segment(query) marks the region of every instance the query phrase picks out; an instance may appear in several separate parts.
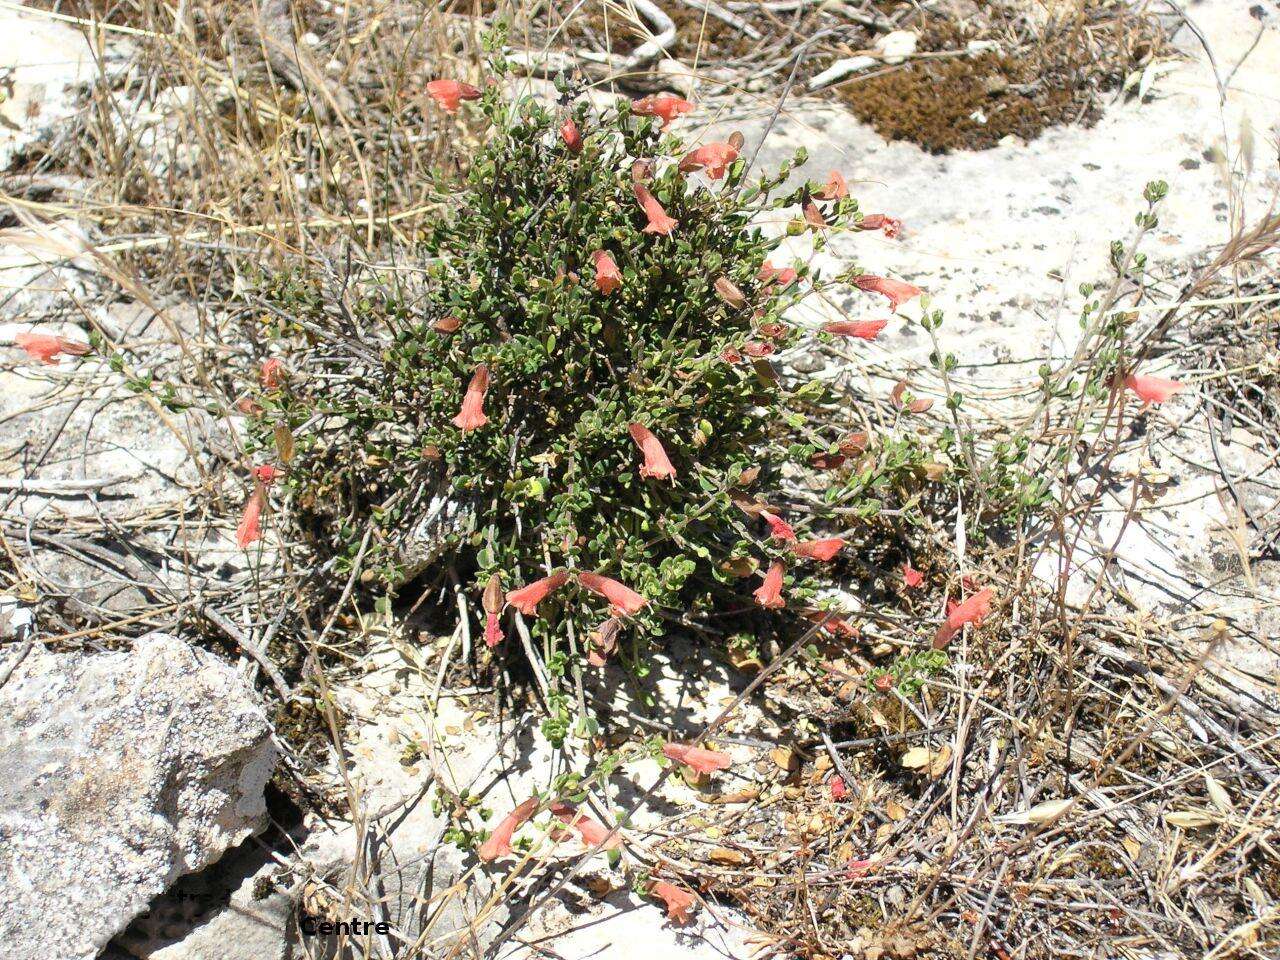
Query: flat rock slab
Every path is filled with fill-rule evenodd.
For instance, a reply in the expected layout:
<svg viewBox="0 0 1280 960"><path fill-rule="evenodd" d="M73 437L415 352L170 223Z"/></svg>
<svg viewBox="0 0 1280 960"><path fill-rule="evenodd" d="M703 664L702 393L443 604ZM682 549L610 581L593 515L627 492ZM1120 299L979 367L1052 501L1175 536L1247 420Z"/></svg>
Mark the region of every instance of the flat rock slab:
<svg viewBox="0 0 1280 960"><path fill-rule="evenodd" d="M182 875L201 869L260 828L265 818L264 788L277 760L269 723L251 688L230 666L170 635L153 634L138 640L132 651L98 654L37 652L27 658L0 689L0 900L0 940L6 960L95 957L109 940Z"/></svg>
<svg viewBox="0 0 1280 960"><path fill-rule="evenodd" d="M59 122L74 111L74 95L68 88L89 81L95 73L93 52L83 35L68 25L34 13L24 13L4 8L0 13L0 69L9 74L10 86L7 97L0 104L0 170L8 167L17 152L30 143L48 135Z"/></svg>

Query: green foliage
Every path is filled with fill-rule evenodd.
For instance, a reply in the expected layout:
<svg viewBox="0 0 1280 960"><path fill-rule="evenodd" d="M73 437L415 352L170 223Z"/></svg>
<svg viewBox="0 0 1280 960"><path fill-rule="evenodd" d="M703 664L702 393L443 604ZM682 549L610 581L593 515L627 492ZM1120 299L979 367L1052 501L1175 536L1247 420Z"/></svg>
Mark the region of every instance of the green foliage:
<svg viewBox="0 0 1280 960"><path fill-rule="evenodd" d="M389 335L375 363L341 351L270 398L261 423L323 424L327 430L300 431L290 475L299 508L334 534L352 560L365 517L377 528L363 561L392 587L400 575L395 544L420 521L430 486L440 478L473 519L449 544L474 562L474 598L494 573L508 592L559 569L600 572L642 594L650 604L629 623L640 634L657 632L664 613L709 610L718 598L742 609L758 579L737 579L726 562L751 558L762 568L787 555L736 502L775 481L783 462L806 459L823 446L795 410L824 400L821 384L789 391L765 360L748 355L780 349L798 337L780 318L802 287L762 281L761 270L777 243L751 224L763 211L808 201L818 184L781 193L788 169L751 179L741 158L714 185L678 171L683 144L622 102L598 115L582 104L571 110L585 142L577 155L556 134L567 113L524 100L510 103L490 89L478 104L492 129L451 198L451 210L417 252L427 279L419 299L396 281L362 285L350 306L356 327L386 326ZM542 604L532 630L547 654L571 636L580 655L587 631L609 615L606 602L571 582ZM316 284L288 274L271 281L266 298L304 329L331 321ZM643 232L647 219L632 191L637 159L648 161L647 187L679 225L669 237ZM481 363L489 370L485 427L463 432L453 422L474 372ZM673 480L641 477L642 454L628 430L639 423L657 435L678 474ZM607 294L596 288L593 254L606 250L621 271L621 288ZM857 218L857 204L848 199L816 202L834 230ZM716 291L716 281L731 281L746 303ZM804 594L803 578L788 574L788 598ZM735 363L721 357L726 350L749 354Z"/></svg>
<svg viewBox="0 0 1280 960"><path fill-rule="evenodd" d="M929 649L898 657L888 668L876 668L867 674L867 689L877 694L883 692L881 685L886 682L880 678L888 677L891 685L904 696L912 696L920 691L927 679L945 670L950 662L946 651Z"/></svg>

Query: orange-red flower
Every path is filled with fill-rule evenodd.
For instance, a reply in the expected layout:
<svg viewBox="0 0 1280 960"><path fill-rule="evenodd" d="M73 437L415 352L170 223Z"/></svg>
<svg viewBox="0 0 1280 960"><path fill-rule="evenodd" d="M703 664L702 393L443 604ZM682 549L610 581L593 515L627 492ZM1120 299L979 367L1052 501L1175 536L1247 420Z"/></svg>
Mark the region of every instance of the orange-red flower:
<svg viewBox="0 0 1280 960"><path fill-rule="evenodd" d="M90 348L88 344L53 335L29 332L23 332L14 336L14 344L25 352L32 358L47 364L54 364L59 354L79 356L89 353Z"/></svg>
<svg viewBox="0 0 1280 960"><path fill-rule="evenodd" d="M837 200L848 196L848 188L846 180L838 170L831 170L826 185L817 195L823 200Z"/></svg>
<svg viewBox="0 0 1280 960"><path fill-rule="evenodd" d="M262 538L261 517L265 502L265 489L263 485L255 482L254 489L247 502L240 522L237 528L236 535L237 544L240 549L247 549L249 545Z"/></svg>
<svg viewBox="0 0 1280 960"><path fill-rule="evenodd" d="M252 473L255 479L268 486L273 484L283 471L274 465L267 464L252 467Z"/></svg>
<svg viewBox="0 0 1280 960"><path fill-rule="evenodd" d="M499 823L490 836L481 846L478 851L479 858L487 862L512 853L511 840L516 830L533 816L539 806L536 797L531 797L516 807Z"/></svg>
<svg viewBox="0 0 1280 960"><path fill-rule="evenodd" d="M845 875L852 879L860 878L871 872L875 865L871 859L851 859L846 865L844 871Z"/></svg>
<svg viewBox="0 0 1280 960"><path fill-rule="evenodd" d="M551 806L551 814L577 832L585 844L594 847L603 843L602 850L613 850L622 846L622 837L615 831L611 837L610 830L596 820L577 810L573 805L557 802Z"/></svg>
<svg viewBox="0 0 1280 960"><path fill-rule="evenodd" d="M559 131L561 137L569 150L575 155L581 152L583 141L579 130L575 122L572 118L566 118Z"/></svg>
<svg viewBox="0 0 1280 960"><path fill-rule="evenodd" d="M694 105L688 101L681 98L669 95L650 95L632 102L631 108L633 113L640 115L658 117L662 119L663 130L677 117L694 109Z"/></svg>
<svg viewBox="0 0 1280 960"><path fill-rule="evenodd" d="M451 114L457 111L462 100L476 100L482 95L479 89L469 84L450 79L438 79L429 82L426 87L428 93L446 112Z"/></svg>
<svg viewBox="0 0 1280 960"><path fill-rule="evenodd" d="M487 365L482 363L477 366L465 394L460 413L452 421L459 429L466 431L477 429L488 423L488 419L483 410L484 399L489 383L489 373Z"/></svg>
<svg viewBox="0 0 1280 960"><path fill-rule="evenodd" d="M766 260L762 265L758 273L758 280L767 286L771 286L775 283L784 288L797 281L798 273L794 268L788 267L780 269L774 267L770 261Z"/></svg>
<svg viewBox="0 0 1280 960"><path fill-rule="evenodd" d="M831 797L833 801L839 801L844 799L848 794L848 788L843 778L838 775L834 775L829 782L829 788Z"/></svg>
<svg viewBox="0 0 1280 960"><path fill-rule="evenodd" d="M845 619L829 611L821 609L812 609L801 612L803 616L810 621L819 625L824 632L834 637L855 638L859 635L857 629Z"/></svg>
<svg viewBox="0 0 1280 960"><path fill-rule="evenodd" d="M911 589L917 588L923 584L924 578L922 573L914 569L909 561L903 563L902 567L903 581L906 588Z"/></svg>
<svg viewBox="0 0 1280 960"><path fill-rule="evenodd" d="M953 636L967 624L978 625L990 613L993 591L989 588L985 588L959 604L949 603L947 616L935 635L932 645L934 649L939 649L947 644Z"/></svg>
<svg viewBox="0 0 1280 960"><path fill-rule="evenodd" d="M781 595L783 585L784 565L781 561L776 561L770 566L762 584L753 594L758 604L763 607L773 609L784 607L786 605Z"/></svg>
<svg viewBox="0 0 1280 960"><path fill-rule="evenodd" d="M886 237L892 239L899 236L902 226L901 220L884 214L866 214L857 225L859 229L867 231L882 230Z"/></svg>
<svg viewBox="0 0 1280 960"><path fill-rule="evenodd" d="M727 346L720 352L720 357L725 363L735 364L741 362L743 358L742 353L737 349L731 346Z"/></svg>
<svg viewBox="0 0 1280 960"><path fill-rule="evenodd" d="M810 458L810 464L817 469L826 470L831 470L839 468L847 459L845 455L841 454L833 454L826 452L820 452L813 454Z"/></svg>
<svg viewBox="0 0 1280 960"><path fill-rule="evenodd" d="M662 748L663 755L690 768L699 774L708 774L731 767L732 762L731 757L726 753L686 744L676 743L667 743Z"/></svg>
<svg viewBox="0 0 1280 960"><path fill-rule="evenodd" d="M792 549L797 556L829 563L846 545L842 538L825 538L796 543Z"/></svg>
<svg viewBox="0 0 1280 960"><path fill-rule="evenodd" d="M639 470L641 477L657 479L674 479L676 472L658 438L644 426L638 423L630 423L628 429L630 434L644 456L644 461Z"/></svg>
<svg viewBox="0 0 1280 960"><path fill-rule="evenodd" d="M502 642L504 637L500 622L500 614L494 613L486 613L486 623L484 635L486 646L490 648L494 648Z"/></svg>
<svg viewBox="0 0 1280 960"><path fill-rule="evenodd" d="M641 232L663 235L670 235L678 225L678 221L667 215L663 207L643 183L635 182L633 186L633 192L648 219L648 223Z"/></svg>
<svg viewBox="0 0 1280 960"><path fill-rule="evenodd" d="M1124 378L1124 385L1144 401L1144 406L1161 403L1169 399L1187 385L1174 380L1151 376L1140 375L1131 373Z"/></svg>
<svg viewBox="0 0 1280 960"><path fill-rule="evenodd" d="M515 607L525 616L537 616L537 606L550 594L566 583L569 578L568 572L562 571L538 580L526 586L510 592L506 596L506 602Z"/></svg>
<svg viewBox="0 0 1280 960"><path fill-rule="evenodd" d="M689 912L695 904L695 900L692 894L686 890L661 880L651 882L649 889L651 894L662 899L666 905L668 919L681 926L691 921Z"/></svg>
<svg viewBox="0 0 1280 960"><path fill-rule="evenodd" d="M739 152L731 143L719 142L712 142L696 148L686 155L679 165L679 169L684 172L702 169L711 180L718 180L723 178L728 168L739 156Z"/></svg>
<svg viewBox="0 0 1280 960"><path fill-rule="evenodd" d="M864 320L860 321L835 321L826 323L823 328L826 332L837 335L870 340L875 340L887 324L888 320Z"/></svg>
<svg viewBox="0 0 1280 960"><path fill-rule="evenodd" d="M776 350L776 346L770 342L750 341L743 345L742 352L754 358L763 358L772 355Z"/></svg>
<svg viewBox="0 0 1280 960"><path fill-rule="evenodd" d="M283 361L277 358L270 358L263 362L260 369L260 381L263 388L269 390L277 389L282 385L285 375L285 370Z"/></svg>
<svg viewBox="0 0 1280 960"><path fill-rule="evenodd" d="M612 256L606 250L595 250L591 255L594 263L596 288L603 294L608 295L620 288L622 280L621 274Z"/></svg>
<svg viewBox="0 0 1280 960"><path fill-rule="evenodd" d="M858 288L864 291L878 293L889 299L891 311L895 312L901 304L909 301L923 294L923 290L909 283L891 278L882 277L875 275L865 274L854 277L852 281Z"/></svg>
<svg viewBox="0 0 1280 960"><path fill-rule="evenodd" d="M486 625L484 634L486 645L491 648L496 647L504 638L500 623L501 614L505 604L500 575L495 572L490 577L483 592L482 605L486 613Z"/></svg>
<svg viewBox="0 0 1280 960"><path fill-rule="evenodd" d="M760 515L767 523L771 530L771 536L775 539L788 542L795 542L797 538L793 527L779 516L767 510L761 510Z"/></svg>
<svg viewBox="0 0 1280 960"><path fill-rule="evenodd" d="M635 615L649 602L645 598L616 580L592 572L582 572L578 574L578 583L586 589L606 599L619 616Z"/></svg>

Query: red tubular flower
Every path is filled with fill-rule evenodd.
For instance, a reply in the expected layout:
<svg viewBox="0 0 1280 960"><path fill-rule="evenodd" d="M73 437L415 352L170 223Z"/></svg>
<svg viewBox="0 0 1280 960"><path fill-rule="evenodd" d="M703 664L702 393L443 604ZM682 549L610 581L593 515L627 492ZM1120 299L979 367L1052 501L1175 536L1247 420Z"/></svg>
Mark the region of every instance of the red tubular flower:
<svg viewBox="0 0 1280 960"><path fill-rule="evenodd" d="M749 341L743 345L742 352L754 358L763 358L771 355L776 351L776 347L773 343L754 341Z"/></svg>
<svg viewBox="0 0 1280 960"><path fill-rule="evenodd" d="M583 145L581 134L575 122L572 118L566 118L559 131L561 137L569 151L575 155L580 153Z"/></svg>
<svg viewBox="0 0 1280 960"><path fill-rule="evenodd" d="M828 333L867 340L875 340L887 324L888 320L864 320L862 321L835 321L825 324L823 328Z"/></svg>
<svg viewBox="0 0 1280 960"><path fill-rule="evenodd" d="M770 526L772 538L782 541L795 542L797 538L793 527L779 516L767 510L761 510L760 515Z"/></svg>
<svg viewBox="0 0 1280 960"><path fill-rule="evenodd" d="M866 231L882 230L886 238L893 239L900 235L902 224L900 219L878 213L864 215L862 219L857 225L858 229Z"/></svg>
<svg viewBox="0 0 1280 960"><path fill-rule="evenodd" d="M796 543L792 550L797 556L829 563L846 545L842 538L826 538Z"/></svg>
<svg viewBox="0 0 1280 960"><path fill-rule="evenodd" d="M438 79L429 82L426 87L428 93L437 104L448 113L452 114L457 111L462 100L475 100L481 96L481 90L469 84L450 79Z"/></svg>
<svg viewBox="0 0 1280 960"><path fill-rule="evenodd" d="M784 564L776 560L770 567L761 586L753 594L760 606L771 609L775 609L783 607L785 603L781 595L783 584Z"/></svg>
<svg viewBox="0 0 1280 960"><path fill-rule="evenodd" d="M732 763L730 756L723 752L680 743L667 743L662 748L662 753L667 758L685 765L699 774L710 774L730 767Z"/></svg>
<svg viewBox="0 0 1280 960"><path fill-rule="evenodd" d="M282 385L285 374L283 361L277 358L270 358L263 362L260 369L260 381L263 388L269 390L277 389Z"/></svg>
<svg viewBox="0 0 1280 960"><path fill-rule="evenodd" d="M637 614L648 602L645 598L618 581L595 573L583 572L578 574L578 582L584 588L606 599L610 604L612 609L620 616L627 616Z"/></svg>
<svg viewBox="0 0 1280 960"><path fill-rule="evenodd" d="M265 501L265 488L259 483L255 483L254 489L247 502L240 522L237 528L236 535L237 544L241 550L247 549L249 545L262 538L261 517Z"/></svg>
<svg viewBox="0 0 1280 960"><path fill-rule="evenodd" d="M490 649L496 647L504 638L500 622L504 601L500 576L495 572L490 578L483 593L482 604L486 614L486 623L484 637L486 644Z"/></svg>
<svg viewBox="0 0 1280 960"><path fill-rule="evenodd" d="M913 568L909 560L902 565L903 582L906 588L911 589L915 589L921 586L924 580L923 574Z"/></svg>
<svg viewBox="0 0 1280 960"><path fill-rule="evenodd" d="M591 255L594 263L596 288L602 293L608 295L621 287L622 278L616 263L610 254L604 250L595 250Z"/></svg>
<svg viewBox="0 0 1280 960"><path fill-rule="evenodd" d="M728 168L739 156L739 151L729 143L713 142L697 148L686 155L679 165L680 172L687 172L702 169L711 180L718 180L723 178Z"/></svg>
<svg viewBox="0 0 1280 960"><path fill-rule="evenodd" d="M47 364L54 364L59 354L78 356L86 355L90 349L88 344L53 335L28 332L23 332L14 336L14 344L25 352L32 358Z"/></svg>
<svg viewBox="0 0 1280 960"><path fill-rule="evenodd" d="M993 592L990 588L986 588L958 604L949 604L946 619L939 628L932 643L934 649L942 649L965 624L978 625L990 612Z"/></svg>
<svg viewBox="0 0 1280 960"><path fill-rule="evenodd" d="M537 605L550 594L566 583L569 578L568 572L562 571L536 581L524 587L507 593L506 602L515 607L525 616L537 616Z"/></svg>
<svg viewBox="0 0 1280 960"><path fill-rule="evenodd" d="M611 831L599 822L577 810L573 805L557 802L550 807L553 815L578 833L584 843L593 847L603 843L602 850L613 850L622 847L622 839L618 832L609 837Z"/></svg>
<svg viewBox="0 0 1280 960"><path fill-rule="evenodd" d="M825 200L838 200L848 196L848 188L846 180L838 170L831 170L826 186L816 195Z"/></svg>
<svg viewBox="0 0 1280 960"><path fill-rule="evenodd" d="M695 903L693 895L685 889L663 881L653 881L650 885L649 890L650 894L661 898L666 905L668 919L681 926L691 921L689 913Z"/></svg>
<svg viewBox="0 0 1280 960"><path fill-rule="evenodd" d="M1186 385L1174 380L1151 376L1147 376L1130 373L1124 378L1124 386L1131 390L1144 402L1144 406L1161 403L1168 400L1178 392L1185 389Z"/></svg>
<svg viewBox="0 0 1280 960"><path fill-rule="evenodd" d="M632 102L631 108L633 113L640 115L658 117L662 119L663 130L677 117L694 109L694 105L688 101L681 98L669 95L650 95Z"/></svg>
<svg viewBox="0 0 1280 960"><path fill-rule="evenodd" d="M891 278L887 278L868 274L853 277L852 281L858 288L864 291L878 293L888 298L890 302L891 311L895 312L901 304L909 301L923 294L923 290L909 283Z"/></svg>
<svg viewBox="0 0 1280 960"><path fill-rule="evenodd" d="M676 472L658 438L644 426L638 423L631 423L627 429L644 456L644 462L640 468L640 477L658 479L674 479Z"/></svg>
<svg viewBox="0 0 1280 960"><path fill-rule="evenodd" d="M268 486L273 484L283 471L279 468L273 465L260 465L253 467L252 472L255 479Z"/></svg>
<svg viewBox="0 0 1280 960"><path fill-rule="evenodd" d="M757 276L758 280L767 286L771 286L775 283L784 288L795 282L799 275L794 268L788 267L780 269L774 267L771 262L766 260L762 265Z"/></svg>
<svg viewBox="0 0 1280 960"><path fill-rule="evenodd" d="M833 801L839 801L844 799L848 794L848 789L846 784L841 776L837 775L832 777L829 783L830 794Z"/></svg>
<svg viewBox="0 0 1280 960"><path fill-rule="evenodd" d="M853 639L859 636L858 629L843 618L823 609L812 609L803 611L802 615L811 622L819 624L823 632L833 637Z"/></svg>
<svg viewBox="0 0 1280 960"><path fill-rule="evenodd" d="M488 613L486 616L486 625L484 635L486 646L490 648L494 648L502 642L504 637L500 622L500 614Z"/></svg>
<svg viewBox="0 0 1280 960"><path fill-rule="evenodd" d="M731 364L736 364L742 361L743 357L741 352L732 346L727 346L720 352L720 358L725 362Z"/></svg>
<svg viewBox="0 0 1280 960"><path fill-rule="evenodd" d="M659 202L643 183L635 182L633 186L633 193L640 204L648 219L648 223L641 232L663 235L670 235L678 225L678 221L668 216Z"/></svg>
<svg viewBox="0 0 1280 960"><path fill-rule="evenodd" d="M466 431L477 429L488 423L488 419L483 410L485 395L489 385L489 372L486 364L478 364L465 394L460 413L452 421L459 429Z"/></svg>
<svg viewBox="0 0 1280 960"><path fill-rule="evenodd" d="M488 862L512 853L511 840L516 830L533 816L539 806L536 797L531 797L517 806L499 823L490 836L478 850L478 855L481 860Z"/></svg>

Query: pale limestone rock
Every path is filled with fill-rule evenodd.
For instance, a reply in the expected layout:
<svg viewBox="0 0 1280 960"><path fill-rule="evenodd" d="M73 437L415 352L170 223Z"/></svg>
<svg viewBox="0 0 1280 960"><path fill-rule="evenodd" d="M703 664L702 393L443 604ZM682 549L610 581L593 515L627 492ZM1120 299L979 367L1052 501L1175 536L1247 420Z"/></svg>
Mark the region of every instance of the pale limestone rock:
<svg viewBox="0 0 1280 960"><path fill-rule="evenodd" d="M277 759L267 718L251 688L230 666L174 637L152 633L126 652L57 654L43 651L29 655L0 689L0 901L0 938L7 960L90 959L177 878L206 866L261 827L265 812L263 790Z"/></svg>

